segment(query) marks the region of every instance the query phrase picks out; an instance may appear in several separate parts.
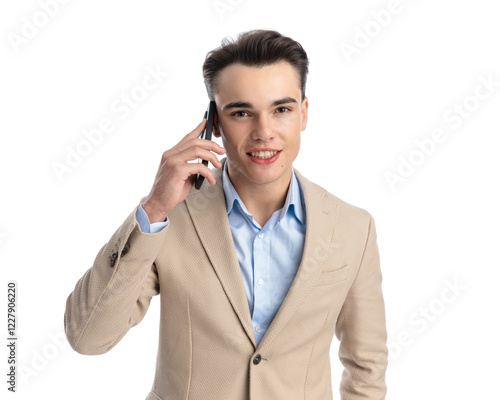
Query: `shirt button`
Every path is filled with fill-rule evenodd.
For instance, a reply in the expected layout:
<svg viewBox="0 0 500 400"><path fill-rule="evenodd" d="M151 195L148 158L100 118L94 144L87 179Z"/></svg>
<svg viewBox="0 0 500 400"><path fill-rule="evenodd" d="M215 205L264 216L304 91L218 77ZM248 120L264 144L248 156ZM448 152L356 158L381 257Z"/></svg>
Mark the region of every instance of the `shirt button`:
<svg viewBox="0 0 500 400"><path fill-rule="evenodd" d="M265 235L262 233L261 233L257 236L260 238L261 238Z"/></svg>
<svg viewBox="0 0 500 400"><path fill-rule="evenodd" d="M263 279L259 279L258 284L261 285L263 284Z"/></svg>
<svg viewBox="0 0 500 400"><path fill-rule="evenodd" d="M257 325L255 329L258 333L259 331L260 333L261 329L260 325Z"/></svg>

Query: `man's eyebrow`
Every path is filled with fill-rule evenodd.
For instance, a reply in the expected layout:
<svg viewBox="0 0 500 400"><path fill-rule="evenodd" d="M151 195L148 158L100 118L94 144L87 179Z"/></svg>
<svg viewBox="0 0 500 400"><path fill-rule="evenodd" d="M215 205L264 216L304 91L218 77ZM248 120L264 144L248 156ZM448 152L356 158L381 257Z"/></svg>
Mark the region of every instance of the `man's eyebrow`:
<svg viewBox="0 0 500 400"><path fill-rule="evenodd" d="M222 107L222 111L233 108L247 108L252 109L253 107L252 103L241 101L235 101L237 102L232 102L227 104ZM272 102L270 106L273 107L283 104L291 103L295 103L299 104L297 100L291 97L283 97Z"/></svg>

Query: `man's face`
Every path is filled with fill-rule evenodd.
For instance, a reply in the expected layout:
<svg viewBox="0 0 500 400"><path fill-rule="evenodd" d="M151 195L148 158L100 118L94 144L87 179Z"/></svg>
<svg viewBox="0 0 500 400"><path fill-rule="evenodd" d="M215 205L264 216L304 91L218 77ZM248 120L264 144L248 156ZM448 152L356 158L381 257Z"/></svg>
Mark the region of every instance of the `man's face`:
<svg viewBox="0 0 500 400"><path fill-rule="evenodd" d="M286 61L258 68L235 64L225 67L219 74L218 92L215 96L217 110L216 127L214 127L214 136L221 137L226 153L231 179L249 183L263 184L274 182L280 179L290 179L292 164L298 154L300 146L300 132L306 129L308 110L308 98L301 99L300 79L295 69ZM266 160L270 153L256 154L254 158L250 153L261 150L270 149L278 152L275 156Z"/></svg>

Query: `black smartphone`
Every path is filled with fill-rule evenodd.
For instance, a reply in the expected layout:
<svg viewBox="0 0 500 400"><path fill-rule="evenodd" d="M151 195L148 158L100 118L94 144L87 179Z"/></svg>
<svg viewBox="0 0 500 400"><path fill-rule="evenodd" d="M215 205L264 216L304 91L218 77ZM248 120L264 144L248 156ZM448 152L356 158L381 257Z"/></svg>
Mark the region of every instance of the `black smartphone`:
<svg viewBox="0 0 500 400"><path fill-rule="evenodd" d="M201 139L210 140L212 139L212 134L214 122L214 118L216 114L216 105L215 101L210 101L207 110L204 115L204 118L208 118L207 119L206 127L204 131L200 136ZM205 178L202 174L197 173L195 184L195 189L200 189ZM204 165L208 167L208 160L201 160Z"/></svg>

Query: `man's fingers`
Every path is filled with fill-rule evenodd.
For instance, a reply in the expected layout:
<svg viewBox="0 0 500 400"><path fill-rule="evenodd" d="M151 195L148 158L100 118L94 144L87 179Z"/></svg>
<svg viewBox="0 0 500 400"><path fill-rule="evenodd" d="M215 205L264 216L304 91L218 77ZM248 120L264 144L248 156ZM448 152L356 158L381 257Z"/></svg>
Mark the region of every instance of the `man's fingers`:
<svg viewBox="0 0 500 400"><path fill-rule="evenodd" d="M199 137L203 132L206 126L207 120L205 119L203 119L197 127L192 131L186 135L185 136L179 143L182 143L191 139Z"/></svg>
<svg viewBox="0 0 500 400"><path fill-rule="evenodd" d="M182 169L186 175L184 180L188 180L192 176L196 177L196 174L199 173L205 177L212 185L216 183L213 173L208 167L201 163L187 163L178 168Z"/></svg>
<svg viewBox="0 0 500 400"><path fill-rule="evenodd" d="M193 147L199 147L216 152L220 154L225 154L225 149L214 141L212 140L203 140L198 138L204 130L206 126L207 120L203 119L195 129L189 133L184 136L182 140L177 143L174 147L164 152L160 163L160 167L165 163L168 158L173 157L178 157L187 149ZM194 139L194 141L190 140ZM214 166L217 164L213 164Z"/></svg>

